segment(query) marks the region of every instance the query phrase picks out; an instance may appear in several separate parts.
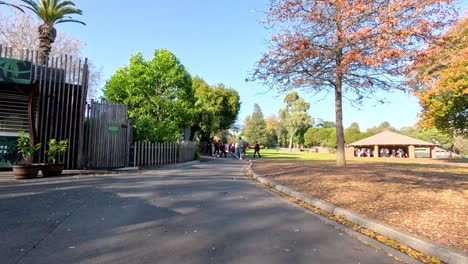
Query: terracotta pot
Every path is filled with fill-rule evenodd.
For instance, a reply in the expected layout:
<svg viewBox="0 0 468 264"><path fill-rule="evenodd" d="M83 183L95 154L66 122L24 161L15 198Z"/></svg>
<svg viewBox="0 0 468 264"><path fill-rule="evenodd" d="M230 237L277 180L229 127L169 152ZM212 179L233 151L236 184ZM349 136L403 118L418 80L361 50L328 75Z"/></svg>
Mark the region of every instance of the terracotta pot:
<svg viewBox="0 0 468 264"><path fill-rule="evenodd" d="M64 168L64 164L62 163L60 164L46 164L42 166L41 170L44 177L57 176L61 175Z"/></svg>
<svg viewBox="0 0 468 264"><path fill-rule="evenodd" d="M40 167L36 165L33 165L29 164L27 165L13 165L13 172L15 176L16 179L26 179L33 178L37 177Z"/></svg>

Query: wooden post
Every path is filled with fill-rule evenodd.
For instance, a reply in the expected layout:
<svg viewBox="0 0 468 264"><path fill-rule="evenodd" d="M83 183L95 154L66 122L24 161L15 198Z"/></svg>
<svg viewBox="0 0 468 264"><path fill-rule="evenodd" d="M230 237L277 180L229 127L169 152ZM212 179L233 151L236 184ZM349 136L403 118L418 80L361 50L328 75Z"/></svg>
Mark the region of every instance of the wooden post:
<svg viewBox="0 0 468 264"><path fill-rule="evenodd" d="M409 158L415 158L415 147L412 145L411 144L408 148L408 152Z"/></svg>

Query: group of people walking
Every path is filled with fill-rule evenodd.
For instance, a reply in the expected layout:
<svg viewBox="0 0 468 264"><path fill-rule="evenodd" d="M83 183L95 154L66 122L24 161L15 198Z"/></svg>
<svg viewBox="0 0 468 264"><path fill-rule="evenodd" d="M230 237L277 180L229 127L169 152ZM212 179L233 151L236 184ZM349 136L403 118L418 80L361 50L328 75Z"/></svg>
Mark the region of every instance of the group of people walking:
<svg viewBox="0 0 468 264"><path fill-rule="evenodd" d="M222 157L227 158L228 153L233 157L237 158L241 160L245 158L246 152L248 148L248 143L244 141L240 136L238 141L230 143L231 144L221 142L221 140L218 140L213 143L210 141L206 144L206 148L205 153L210 156L217 157ZM260 151L260 145L255 141L253 158L255 158L257 154L259 158L261 158Z"/></svg>

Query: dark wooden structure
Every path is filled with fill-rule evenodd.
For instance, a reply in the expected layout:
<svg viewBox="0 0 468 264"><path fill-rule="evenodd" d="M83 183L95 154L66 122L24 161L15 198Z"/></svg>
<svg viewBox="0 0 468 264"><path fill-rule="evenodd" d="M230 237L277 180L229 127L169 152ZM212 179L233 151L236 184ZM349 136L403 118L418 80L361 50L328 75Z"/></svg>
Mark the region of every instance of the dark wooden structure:
<svg viewBox="0 0 468 264"><path fill-rule="evenodd" d="M87 114L88 120L86 127L86 142L85 146L86 160L86 168L91 168L95 169L102 168L114 168L125 167L129 165L130 148L132 143L132 126L131 122L128 118L127 105L105 102L98 102L92 101L88 106Z"/></svg>
<svg viewBox="0 0 468 264"><path fill-rule="evenodd" d="M6 58L29 63L31 68L29 84L24 84L24 88L20 88L16 85L0 80L0 104L4 104L0 111L0 115L4 116L3 120L11 121L2 121L0 117L0 139L9 137L13 138L18 135L18 132L23 130L28 132L35 143L41 142L42 146L34 161L41 163L46 162L46 149L48 140L54 138L58 140L69 139L69 148L62 160L65 164L65 169L83 169L84 127L85 112L88 81L88 69L87 58L83 61L64 55L56 58L52 57L48 59L46 64L39 64L38 51L14 51L13 48L4 47L0 45L0 58ZM25 108L26 101L28 106L26 113ZM28 125L24 123L27 118Z"/></svg>

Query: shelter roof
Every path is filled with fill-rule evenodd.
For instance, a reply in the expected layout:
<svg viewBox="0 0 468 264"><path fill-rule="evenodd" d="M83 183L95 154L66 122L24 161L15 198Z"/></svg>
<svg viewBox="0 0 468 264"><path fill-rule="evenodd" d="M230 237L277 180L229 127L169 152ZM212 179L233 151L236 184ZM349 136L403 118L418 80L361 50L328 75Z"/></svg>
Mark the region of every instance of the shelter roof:
<svg viewBox="0 0 468 264"><path fill-rule="evenodd" d="M435 144L417 139L400 134L393 132L389 131L385 131L380 133L349 144L349 146L364 146L387 145L408 145L427 146L431 146L435 145Z"/></svg>

